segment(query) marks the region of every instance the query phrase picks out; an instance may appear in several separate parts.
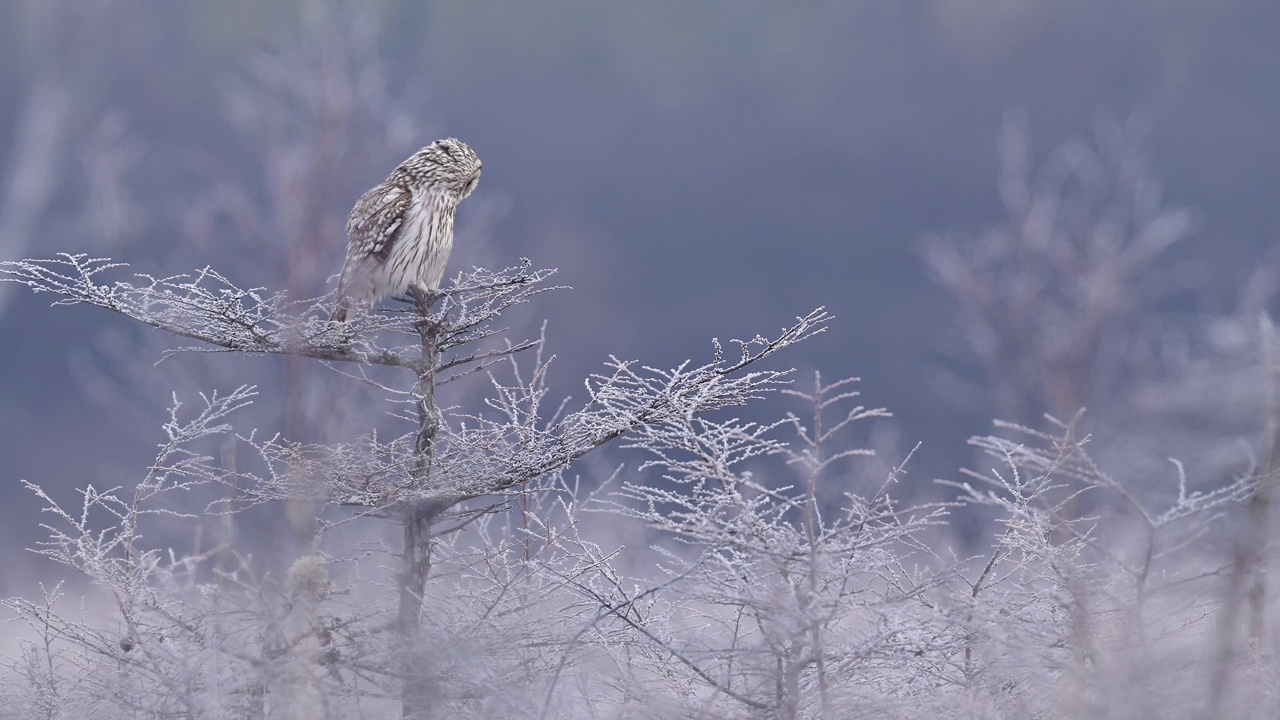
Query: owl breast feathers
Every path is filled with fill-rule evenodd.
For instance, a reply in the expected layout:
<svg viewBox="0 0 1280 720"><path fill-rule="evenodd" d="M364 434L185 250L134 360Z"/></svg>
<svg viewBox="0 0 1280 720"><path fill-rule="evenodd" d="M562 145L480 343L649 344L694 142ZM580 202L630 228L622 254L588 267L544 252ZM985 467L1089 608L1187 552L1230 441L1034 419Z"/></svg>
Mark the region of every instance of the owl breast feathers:
<svg viewBox="0 0 1280 720"><path fill-rule="evenodd" d="M340 277L333 320L345 322L356 308L367 307L388 296L404 295L412 288L427 294L439 290L452 246L456 206L476 188L481 172L481 162L469 146L454 138L447 138L423 148L398 165L385 181L366 192L356 203L347 221L348 249Z"/></svg>

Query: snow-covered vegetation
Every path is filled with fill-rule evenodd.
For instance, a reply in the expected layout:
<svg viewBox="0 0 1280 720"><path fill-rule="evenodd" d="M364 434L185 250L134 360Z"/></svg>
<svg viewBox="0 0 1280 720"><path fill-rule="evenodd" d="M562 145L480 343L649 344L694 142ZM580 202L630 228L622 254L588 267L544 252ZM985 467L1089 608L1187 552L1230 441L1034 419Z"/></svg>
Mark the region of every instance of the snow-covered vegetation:
<svg viewBox="0 0 1280 720"><path fill-rule="evenodd" d="M555 272L484 243L500 204L477 199L446 288L334 324L325 258L341 247L343 203L426 137L420 93L391 91L404 69L383 67L378 22L375 6L302 1L295 35L252 57L218 89L245 158L225 166L201 156L192 196L129 184L145 153L124 118L92 106L100 77L56 44L65 10L86 30L65 33L68 49L114 40L97 22L145 15L127 0L103 0L83 16L64 1L26 3L45 34L21 108L0 211L0 252L32 260L0 262L0 310L20 308L19 288L83 314L105 310L156 331L100 342L117 378L83 383L85 399L131 423L157 382L173 393L154 460L120 483L31 476L21 482L43 505L35 551L55 578L1 601L16 650L0 666L0 718L155 718L991 718L1275 718L1280 712L1274 525L1280 437L1275 330L1266 311L1280 285L1280 263L1265 257L1216 313L1186 301L1200 270L1178 252L1197 239L1195 213L1170 206L1145 160L1141 122L1100 118L1088 139L1068 141L1037 164L1025 124L1012 120L1001 135L998 192L1006 218L984 233L933 236L919 254L953 309L934 376L918 378L923 404L953 402L992 420L964 464L936 479L919 475L913 428L874 403L878 378L806 371L805 345L842 320L819 308L750 339L676 348L666 335L644 339L653 356L612 358L590 376L566 378L554 334L592 331L563 326L539 302L566 292ZM863 46L840 37L841 58L869 73L859 84L892 86L900 66L861 61ZM89 209L73 222L47 222L67 188L86 190ZM45 251L78 232L98 233L103 256ZM148 224L182 231L161 253L139 239ZM914 44L858 21L893 57ZM78 134L90 138L73 173L66 159ZM789 69L772 81L818 96ZM970 26L959 3L940 4L959 28ZM636 73L656 44L622 64ZM710 71L688 77L734 89ZM879 4L850 16L875 20ZM69 432L65 452L83 452Z"/></svg>

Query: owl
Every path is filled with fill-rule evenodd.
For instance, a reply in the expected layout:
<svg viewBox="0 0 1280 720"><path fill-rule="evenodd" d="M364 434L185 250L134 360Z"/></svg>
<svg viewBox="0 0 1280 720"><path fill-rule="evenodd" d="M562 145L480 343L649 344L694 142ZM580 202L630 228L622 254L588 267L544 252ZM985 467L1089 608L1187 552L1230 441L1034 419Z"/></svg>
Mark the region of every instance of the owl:
<svg viewBox="0 0 1280 720"><path fill-rule="evenodd" d="M383 182L368 191L357 201L347 220L348 248L338 285L337 306L330 319L340 322L348 320L355 308L368 306L387 296L403 295L413 288L426 294L438 290L451 252L456 208L476 187L481 173L481 162L469 146L455 138L447 138L424 147L399 164Z"/></svg>

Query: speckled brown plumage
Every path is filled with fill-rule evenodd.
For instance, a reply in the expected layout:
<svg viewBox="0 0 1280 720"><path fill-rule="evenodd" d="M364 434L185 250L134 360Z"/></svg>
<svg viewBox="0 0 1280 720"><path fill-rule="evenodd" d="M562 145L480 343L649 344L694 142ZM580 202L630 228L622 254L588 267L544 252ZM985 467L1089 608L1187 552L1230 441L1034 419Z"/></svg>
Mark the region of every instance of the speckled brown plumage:
<svg viewBox="0 0 1280 720"><path fill-rule="evenodd" d="M385 181L366 192L358 201L347 218L348 250L340 278L333 320L345 323L355 308L368 306L387 296L404 294L412 288L431 293L439 288L452 246L456 206L475 189L481 173L481 162L469 146L454 138L447 138L423 148L398 165Z"/></svg>

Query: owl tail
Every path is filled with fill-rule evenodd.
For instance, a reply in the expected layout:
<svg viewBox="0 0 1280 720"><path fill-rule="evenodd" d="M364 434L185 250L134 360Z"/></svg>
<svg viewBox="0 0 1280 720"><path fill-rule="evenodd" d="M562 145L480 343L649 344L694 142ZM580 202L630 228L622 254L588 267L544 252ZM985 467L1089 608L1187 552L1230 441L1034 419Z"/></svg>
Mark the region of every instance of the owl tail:
<svg viewBox="0 0 1280 720"><path fill-rule="evenodd" d="M356 308L367 303L366 292L362 292L363 288L367 287L368 272L358 264L352 262L349 257L344 265L340 275L336 295L336 306L330 318L331 321L345 323L353 316Z"/></svg>

